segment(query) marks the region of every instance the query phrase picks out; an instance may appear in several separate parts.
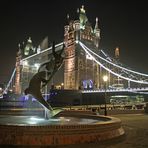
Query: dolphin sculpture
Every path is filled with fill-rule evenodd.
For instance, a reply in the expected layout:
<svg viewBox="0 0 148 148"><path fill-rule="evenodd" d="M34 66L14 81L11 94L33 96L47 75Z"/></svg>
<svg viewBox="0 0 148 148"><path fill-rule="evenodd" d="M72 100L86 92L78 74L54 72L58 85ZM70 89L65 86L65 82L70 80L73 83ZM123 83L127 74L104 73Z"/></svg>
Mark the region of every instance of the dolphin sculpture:
<svg viewBox="0 0 148 148"><path fill-rule="evenodd" d="M48 112L47 118L54 116L63 110L59 109L54 110L48 102L44 100L43 96L42 95L41 90L44 86L48 85L47 84L51 79L56 72L61 66L63 62L63 58L64 59L61 55L64 49L64 45L63 44L63 49L58 53L55 52L55 44L53 43L52 51L53 55L53 58L52 58L48 61L42 64L39 69L37 73L33 76L29 83L29 87L25 89L24 93L26 94L24 95L30 94L37 99L37 100ZM42 66L43 67L47 68L43 71L41 71Z"/></svg>
<svg viewBox="0 0 148 148"><path fill-rule="evenodd" d="M50 110L53 110L51 106L43 99L41 91L41 83L47 83L47 80L45 79L46 75L46 71L42 71L37 73L32 77L31 81L30 79L29 87L25 89L25 95L30 94L36 98L42 105Z"/></svg>

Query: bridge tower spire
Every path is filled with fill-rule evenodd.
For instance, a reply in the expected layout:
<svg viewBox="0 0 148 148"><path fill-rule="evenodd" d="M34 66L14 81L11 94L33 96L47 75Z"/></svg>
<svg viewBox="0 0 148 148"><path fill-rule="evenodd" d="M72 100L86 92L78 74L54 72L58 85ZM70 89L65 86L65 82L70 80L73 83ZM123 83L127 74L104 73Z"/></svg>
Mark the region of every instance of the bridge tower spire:
<svg viewBox="0 0 148 148"><path fill-rule="evenodd" d="M114 78L114 82L113 86L115 86L117 88L123 88L124 86L123 81L124 80L118 77L116 77ZM117 64L119 64L119 59L120 61L119 57L120 59L120 51L119 47L116 47L115 50L115 59ZM116 69L117 73L119 73L118 70L117 68L117 71Z"/></svg>
<svg viewBox="0 0 148 148"><path fill-rule="evenodd" d="M119 47L116 47L115 52L115 57L118 61L119 60L120 52Z"/></svg>
<svg viewBox="0 0 148 148"><path fill-rule="evenodd" d="M94 30L95 38L94 42L95 41L96 48L97 47L99 47L100 35L100 30L98 26L98 18L96 16L96 22Z"/></svg>

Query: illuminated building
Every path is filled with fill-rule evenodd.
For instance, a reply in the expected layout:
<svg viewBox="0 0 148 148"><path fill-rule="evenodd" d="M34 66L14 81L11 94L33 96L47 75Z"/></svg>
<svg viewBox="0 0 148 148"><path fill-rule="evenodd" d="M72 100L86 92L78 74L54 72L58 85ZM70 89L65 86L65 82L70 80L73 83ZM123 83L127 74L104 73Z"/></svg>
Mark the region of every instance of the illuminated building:
<svg viewBox="0 0 148 148"><path fill-rule="evenodd" d="M91 89L94 87L99 87L99 76L98 74L99 68L93 61L80 47L77 43L78 40L85 43L85 44L96 52L98 52L98 48L100 39L100 30L98 26L98 18L96 18L96 24L94 30L92 27L89 22L84 9L84 5L78 12L78 18L75 20L70 20L66 26L65 25L64 40L66 46L65 49L65 56L66 56L64 68L64 89L77 89L75 90L82 89Z"/></svg>
<svg viewBox="0 0 148 148"><path fill-rule="evenodd" d="M21 58L22 58L21 54L20 43L19 45L19 49L17 53L16 62L16 73L15 86L15 92L16 94L20 94L21 92Z"/></svg>
<svg viewBox="0 0 148 148"><path fill-rule="evenodd" d="M81 48L78 44L77 45L78 40L84 43L96 52L100 51L99 50L98 47L99 47L100 37L100 30L98 26L98 18L96 18L96 23L94 27L94 30L93 28L88 20L84 7L83 5L81 9L77 11L77 19L73 20L69 20L69 15L67 15L68 23L64 27L65 58L65 59L64 63L62 67L55 75L51 81L49 85L55 86L53 87L59 86L59 88L70 89L70 90L89 89L98 88L99 86L99 67ZM34 47L31 38L29 37L25 46L24 44L20 46L21 53L17 57L16 66L17 72L16 76L15 91L18 95L19 92L23 93L26 87L27 89L29 82L31 78L37 71L40 65L41 64L49 59L50 59L51 54L51 50L47 50L48 51L42 52L42 51L46 50L47 46L48 42L47 36L44 40L37 48ZM57 47L56 46L56 50L60 50L62 47L62 43L61 46ZM20 63L20 57L25 60L21 61ZM46 44L46 48L40 48L45 46ZM30 57L31 55L31 58L27 58ZM17 89L22 88L19 90ZM63 84L62 86L60 85Z"/></svg>
<svg viewBox="0 0 148 148"><path fill-rule="evenodd" d="M26 46L23 42L23 44L19 46L19 52L17 53L16 62L16 67L15 84L15 93L18 94L23 93L26 88L28 87L30 79L32 78L34 74L38 72L39 65L50 59L51 54L51 50L47 50L47 47L48 41L47 37L45 38L37 48L33 46L33 43L30 37L29 38L27 41ZM60 46L56 48L56 50L60 50L61 48ZM63 80L59 83L63 82ZM59 72L61 72L60 70Z"/></svg>

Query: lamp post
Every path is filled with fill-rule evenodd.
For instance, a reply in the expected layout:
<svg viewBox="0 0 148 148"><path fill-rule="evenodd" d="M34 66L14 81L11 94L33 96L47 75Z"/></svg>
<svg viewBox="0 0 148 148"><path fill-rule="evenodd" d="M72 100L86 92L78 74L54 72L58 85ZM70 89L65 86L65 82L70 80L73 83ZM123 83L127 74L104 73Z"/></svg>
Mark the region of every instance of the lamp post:
<svg viewBox="0 0 148 148"><path fill-rule="evenodd" d="M105 75L103 76L103 80L105 84L105 110L104 115L107 116L107 111L106 100L107 96L106 92L107 86L108 77L109 76Z"/></svg>
<svg viewBox="0 0 148 148"><path fill-rule="evenodd" d="M61 89L64 89L64 83L61 83Z"/></svg>

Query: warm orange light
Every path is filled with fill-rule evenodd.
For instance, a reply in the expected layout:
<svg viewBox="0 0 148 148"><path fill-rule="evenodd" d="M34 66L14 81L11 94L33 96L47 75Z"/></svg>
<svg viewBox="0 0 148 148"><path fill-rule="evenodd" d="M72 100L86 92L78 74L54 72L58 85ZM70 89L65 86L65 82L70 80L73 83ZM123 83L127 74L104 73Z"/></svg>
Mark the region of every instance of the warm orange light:
<svg viewBox="0 0 148 148"><path fill-rule="evenodd" d="M106 75L103 76L103 81L106 82L108 81L108 76Z"/></svg>

